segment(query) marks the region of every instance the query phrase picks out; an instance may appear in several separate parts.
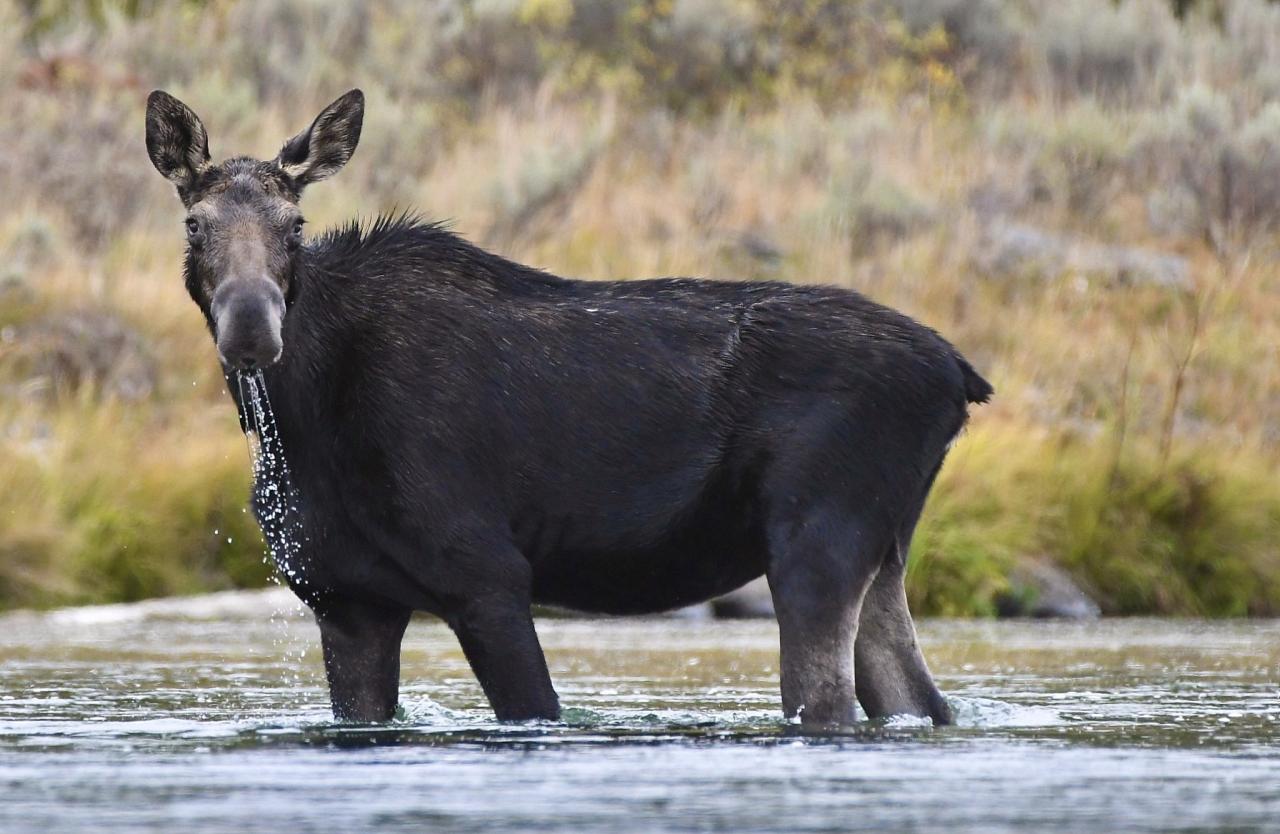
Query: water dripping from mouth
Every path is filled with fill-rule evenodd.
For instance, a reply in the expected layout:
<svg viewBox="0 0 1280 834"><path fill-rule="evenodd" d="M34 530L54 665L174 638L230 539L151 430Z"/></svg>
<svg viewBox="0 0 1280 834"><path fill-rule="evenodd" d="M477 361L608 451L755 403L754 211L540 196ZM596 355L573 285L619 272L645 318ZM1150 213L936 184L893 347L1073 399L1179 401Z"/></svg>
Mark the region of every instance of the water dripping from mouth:
<svg viewBox="0 0 1280 834"><path fill-rule="evenodd" d="M298 497L284 452L275 415L268 396L263 374L261 370L254 372L237 372L237 379L253 474L253 496L257 517L268 547L269 558L273 562L279 576L295 587L305 587L307 583L303 554L304 535L299 517Z"/></svg>
<svg viewBox="0 0 1280 834"><path fill-rule="evenodd" d="M307 592L308 580L303 548L305 537L301 524L298 497L284 453L277 421L268 396L263 372L236 372L240 407L253 473L253 499L256 515L267 546L263 559L276 569L271 579L279 585L283 580L300 596ZM280 632L275 645L283 648L288 677L297 685L304 684L306 644L299 641L297 629L290 629L289 620L305 615L305 609L289 610L277 609L270 618Z"/></svg>

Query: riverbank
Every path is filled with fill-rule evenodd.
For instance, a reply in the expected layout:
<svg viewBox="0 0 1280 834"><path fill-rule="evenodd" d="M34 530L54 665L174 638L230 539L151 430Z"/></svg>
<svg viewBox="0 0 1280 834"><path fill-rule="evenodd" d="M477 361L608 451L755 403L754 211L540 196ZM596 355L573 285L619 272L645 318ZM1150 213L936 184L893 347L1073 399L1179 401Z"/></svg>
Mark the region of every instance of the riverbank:
<svg viewBox="0 0 1280 834"><path fill-rule="evenodd" d="M798 3L717 1L665 5L527 0L487 3L99 3L80 17L60 3L0 9L0 86L11 111L0 131L0 533L0 608L112 602L266 584L262 541L247 513L248 457L203 321L181 287L181 208L142 152L142 111L147 90L163 86L193 105L209 125L214 154L271 153L339 92L359 84L370 102L361 145L348 168L306 197L310 229L411 205L504 255L567 275L602 279L679 274L831 283L854 288L923 320L951 339L998 388L953 449L913 544L908 591L920 615L988 616L1034 592L1018 578L1040 564L1065 573L1109 614L1262 616L1280 613L1280 239L1280 115L1271 92L1280 73L1280 9L1260 0L1190 5L1181 20L1162 1Z"/></svg>

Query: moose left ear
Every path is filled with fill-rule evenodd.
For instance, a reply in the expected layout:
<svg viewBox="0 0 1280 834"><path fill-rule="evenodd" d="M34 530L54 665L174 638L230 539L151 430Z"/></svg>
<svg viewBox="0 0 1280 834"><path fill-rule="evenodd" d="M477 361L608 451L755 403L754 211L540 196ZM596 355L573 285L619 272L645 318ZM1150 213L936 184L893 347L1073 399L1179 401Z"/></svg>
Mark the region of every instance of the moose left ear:
<svg viewBox="0 0 1280 834"><path fill-rule="evenodd" d="M146 145L149 157L159 172L176 185L181 193L185 193L210 161L207 132L199 117L182 102L161 90L155 90L148 97L146 113Z"/></svg>
<svg viewBox="0 0 1280 834"><path fill-rule="evenodd" d="M364 108L364 95L359 89L353 89L339 98L322 111L309 128L287 141L274 162L301 187L326 178L337 172L352 156L360 137Z"/></svg>

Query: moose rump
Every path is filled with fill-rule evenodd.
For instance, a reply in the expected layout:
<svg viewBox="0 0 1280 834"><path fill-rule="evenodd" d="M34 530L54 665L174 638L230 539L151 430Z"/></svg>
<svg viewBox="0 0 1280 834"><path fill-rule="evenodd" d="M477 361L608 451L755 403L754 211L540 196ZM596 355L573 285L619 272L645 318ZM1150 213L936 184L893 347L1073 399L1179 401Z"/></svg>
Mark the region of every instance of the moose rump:
<svg viewBox="0 0 1280 834"><path fill-rule="evenodd" d="M488 253L440 227L405 216L341 228L307 241L298 204L303 188L336 172L351 156L360 133L364 97L354 90L333 103L269 163L240 156L214 165L203 125L189 108L159 91L148 101L148 150L187 208L186 288L205 316L225 367L261 373L297 493L295 512L305 540L301 571L289 581L319 622L333 712L344 720L387 720L397 703L400 641L413 611L434 612L451 627L499 719L556 718L560 709L529 610L535 601L616 614L659 611L701 601L767 574L779 621L783 712L815 726L851 722L859 700L870 717L906 712L946 723L951 715L920 654L902 584L912 531L948 447L991 388L950 344L933 331L852 291L829 287L671 279L597 283L559 278Z"/></svg>
<svg viewBox="0 0 1280 834"><path fill-rule="evenodd" d="M927 476L964 420L963 401L937 395L957 386L955 362L943 353L937 371L908 344L888 345L856 339L858 307L841 291L774 284L723 284L688 281L637 282L565 287L563 299L533 307L534 327L520 327L530 308L502 324L501 366L519 365L503 383L511 449L505 458L516 482L530 484L512 513L515 542L532 564L535 600L604 613L647 613L690 604L731 590L766 571L778 520L827 504L845 514L880 508L889 516L900 501L889 493L920 492L920 470ZM894 390L878 390L878 373L904 377ZM493 363L492 349L473 360Z"/></svg>

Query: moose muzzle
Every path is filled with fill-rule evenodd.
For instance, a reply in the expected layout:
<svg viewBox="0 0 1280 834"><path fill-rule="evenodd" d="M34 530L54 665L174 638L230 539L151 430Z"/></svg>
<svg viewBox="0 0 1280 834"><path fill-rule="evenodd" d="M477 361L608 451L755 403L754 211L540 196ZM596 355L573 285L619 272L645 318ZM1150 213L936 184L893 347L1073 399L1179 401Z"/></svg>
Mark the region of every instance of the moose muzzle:
<svg viewBox="0 0 1280 834"><path fill-rule="evenodd" d="M281 331L285 307L283 294L275 282L265 278L234 278L222 282L213 295L211 306L218 352L224 365L235 370L251 370L271 366L281 357L283 347Z"/></svg>

